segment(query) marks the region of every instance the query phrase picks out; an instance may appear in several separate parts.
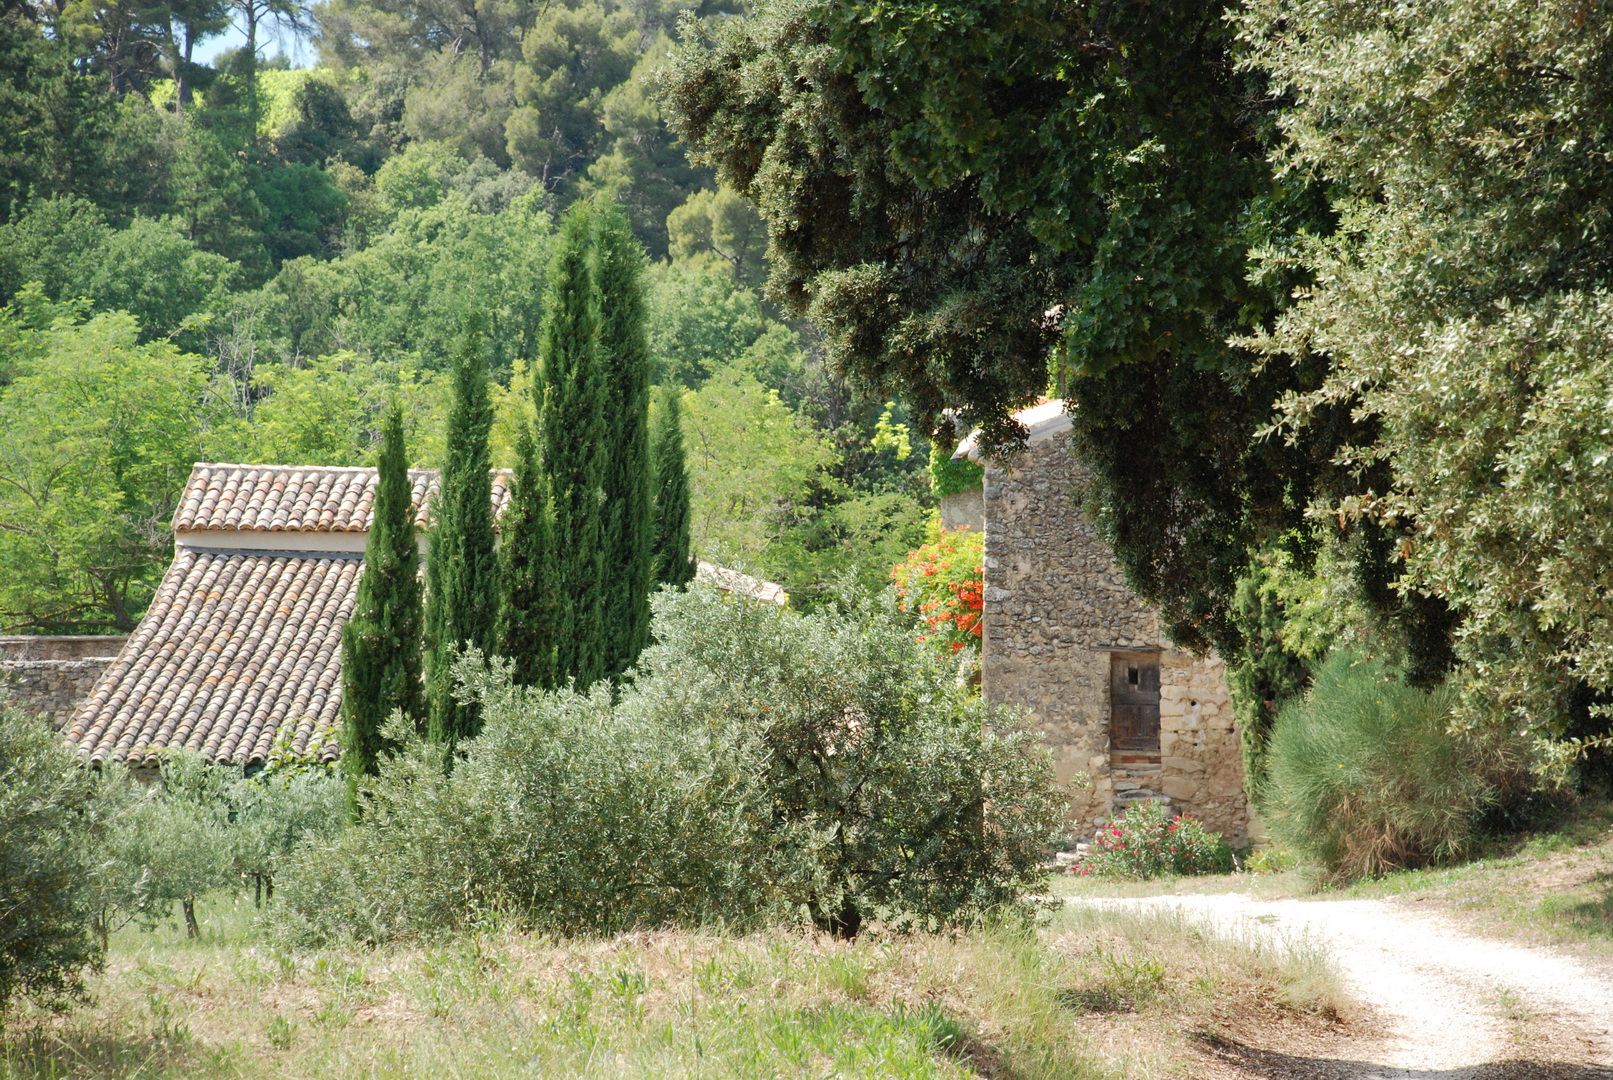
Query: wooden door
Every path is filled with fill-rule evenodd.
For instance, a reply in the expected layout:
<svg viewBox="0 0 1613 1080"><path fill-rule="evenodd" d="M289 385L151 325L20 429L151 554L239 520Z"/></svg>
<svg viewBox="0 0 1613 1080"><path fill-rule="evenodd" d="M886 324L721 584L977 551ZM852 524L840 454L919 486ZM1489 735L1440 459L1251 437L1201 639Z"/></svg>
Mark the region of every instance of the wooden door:
<svg viewBox="0 0 1613 1080"><path fill-rule="evenodd" d="M1159 751L1160 709L1160 674L1157 654L1111 653L1111 742L1114 749L1155 752Z"/></svg>

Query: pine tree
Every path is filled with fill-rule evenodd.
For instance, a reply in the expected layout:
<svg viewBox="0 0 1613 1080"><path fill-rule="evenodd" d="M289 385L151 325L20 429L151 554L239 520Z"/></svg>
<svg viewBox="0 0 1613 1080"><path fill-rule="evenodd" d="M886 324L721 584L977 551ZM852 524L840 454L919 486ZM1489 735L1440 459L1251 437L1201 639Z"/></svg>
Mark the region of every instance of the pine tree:
<svg viewBox="0 0 1613 1080"><path fill-rule="evenodd" d="M681 399L677 386L663 386L659 395L651 444L654 467L655 509L654 580L657 585L668 584L681 587L694 577L695 566L690 549L690 531L691 511L689 482L681 426Z"/></svg>
<svg viewBox="0 0 1613 1080"><path fill-rule="evenodd" d="M380 730L395 709L417 722L425 713L421 676L422 598L411 486L408 476L401 410L395 407L385 417L372 519L353 614L343 630L343 768L349 779L350 812L357 813L356 788L360 777L377 774L379 756L386 748Z"/></svg>
<svg viewBox="0 0 1613 1080"><path fill-rule="evenodd" d="M449 755L459 739L474 736L480 728L479 709L456 698L451 673L454 658L471 647L488 654L494 650L499 595L491 496L489 440L491 417L481 319L474 315L467 320L464 345L454 361L452 399L446 441L447 451L434 508L434 521L428 537L426 629L428 660L428 738L447 745Z"/></svg>
<svg viewBox="0 0 1613 1080"><path fill-rule="evenodd" d="M585 201L577 201L566 214L550 268L542 344L543 368L539 382L539 445L553 507L554 579L558 600L555 624L555 677L559 683L573 676L579 688L586 687L606 672L600 585L603 568L601 514L603 491L603 384L598 359L599 321L597 281L593 255L592 212Z"/></svg>
<svg viewBox="0 0 1613 1080"><path fill-rule="evenodd" d="M517 461L508 502L503 515L499 553L502 600L499 619L498 652L511 660L516 684L548 688L554 687L555 628L558 603L554 572L553 511L550 500L548 481L540 462L532 432L522 430L517 443Z"/></svg>
<svg viewBox="0 0 1613 1080"><path fill-rule="evenodd" d="M627 216L614 204L600 212L598 224L598 267L601 320L599 354L604 380L604 525L602 594L604 635L607 643L606 674L616 676L630 667L649 640L649 593L653 584L654 508L648 425L651 367L646 328L646 302L643 277L645 252L633 234Z"/></svg>

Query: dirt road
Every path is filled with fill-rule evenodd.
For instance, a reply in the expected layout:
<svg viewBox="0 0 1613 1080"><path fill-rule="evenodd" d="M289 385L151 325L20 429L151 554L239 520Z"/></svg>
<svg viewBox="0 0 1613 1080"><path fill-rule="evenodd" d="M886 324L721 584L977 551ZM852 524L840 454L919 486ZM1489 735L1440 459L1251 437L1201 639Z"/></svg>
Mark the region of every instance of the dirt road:
<svg viewBox="0 0 1613 1080"><path fill-rule="evenodd" d="M1328 943L1355 996L1373 1010L1342 1055L1313 1056L1249 1053L1238 1064L1249 1076L1325 1078L1331 1080L1613 1080L1613 982L1606 971L1567 955L1472 936L1446 918L1375 900L1254 900L1237 895L1155 897L1142 900L1073 902L1105 904L1173 904L1229 927L1258 926L1271 933L1308 933Z"/></svg>

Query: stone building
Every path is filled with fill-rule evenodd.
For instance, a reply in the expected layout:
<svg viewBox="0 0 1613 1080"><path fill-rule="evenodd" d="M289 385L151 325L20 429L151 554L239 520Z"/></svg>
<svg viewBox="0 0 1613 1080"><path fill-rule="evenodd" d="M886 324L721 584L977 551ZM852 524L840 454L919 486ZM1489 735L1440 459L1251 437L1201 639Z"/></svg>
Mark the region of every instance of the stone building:
<svg viewBox="0 0 1613 1080"><path fill-rule="evenodd" d="M1084 834L1136 801L1160 800L1234 839L1248 835L1249 815L1240 751L1221 660L1213 654L1201 658L1171 645L1156 616L1130 591L1112 553L1077 506L1084 475L1069 449L1070 418L1056 399L1017 414L1030 433L1025 451L1003 462L983 457L971 437L957 451L984 466L979 522L954 504L953 516L960 524L985 529L982 691L990 701L1029 709L1052 750L1061 781L1085 774L1089 781L1076 791L1073 817Z"/></svg>

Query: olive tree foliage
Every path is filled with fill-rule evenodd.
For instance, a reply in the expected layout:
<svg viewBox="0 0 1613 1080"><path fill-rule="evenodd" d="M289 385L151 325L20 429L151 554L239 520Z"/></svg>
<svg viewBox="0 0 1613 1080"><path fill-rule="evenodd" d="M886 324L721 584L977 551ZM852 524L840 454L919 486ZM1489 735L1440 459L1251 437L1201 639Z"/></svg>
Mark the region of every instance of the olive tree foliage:
<svg viewBox="0 0 1613 1080"><path fill-rule="evenodd" d="M100 966L105 951L92 932L93 885L99 860L98 845L104 827L94 777L77 766L59 736L40 718L23 712L0 700L0 1031L4 1028L5 1010L12 1000L25 997L50 1006L63 1006L83 996L83 973Z"/></svg>
<svg viewBox="0 0 1613 1080"><path fill-rule="evenodd" d="M1281 168L1325 180L1340 218L1335 234L1255 251L1259 267L1311 275L1316 282L1256 345L1268 355L1327 355L1332 367L1321 387L1284 398L1282 434L1304 441L1319 417L1351 409L1362 435L1341 448L1336 463L1368 479L1352 496L1318 501L1318 515L1367 523L1385 535L1405 570L1401 589L1447 599L1463 616L1456 638L1465 703L1458 716L1562 733L1573 721L1576 701L1613 690L1613 625L1603 600L1613 581L1613 438L1607 418L1613 382L1613 7L1606 3L1421 1L1372 11L1347 2L1256 0L1240 19L1251 59L1293 103L1281 116Z"/></svg>
<svg viewBox="0 0 1613 1080"><path fill-rule="evenodd" d="M198 937L197 900L214 891L237 893L250 881L256 901L273 892L274 877L289 854L307 840L339 831L345 819L345 784L322 767L275 768L246 779L236 766L209 763L198 753L179 753L162 759L159 781L148 785L137 782L117 763L103 764L99 776L99 804L105 822L100 861L94 882L93 925L104 949L109 934L134 922L148 927L174 918L177 906L188 936Z"/></svg>
<svg viewBox="0 0 1613 1080"><path fill-rule="evenodd" d="M659 597L656 644L644 654L632 704L668 727L703 731L714 745L742 748L759 785L751 795L751 814L767 825L769 849L781 849L791 865L806 868L789 895L819 929L853 937L871 919L931 928L954 924L1020 901L1042 881L1040 866L1062 820L1063 807L1040 736L998 712L956 679L955 670L936 660L890 594L870 599L848 595L805 616L774 606L734 601L707 587Z"/></svg>
<svg viewBox="0 0 1613 1080"><path fill-rule="evenodd" d="M1336 482L1327 465L1338 433L1321 423L1303 441L1254 440L1280 393L1314 389L1325 366L1318 357L1264 359L1227 338L1267 324L1303 273L1245 274L1250 246L1328 225L1326 206L1304 175L1275 176L1267 158L1274 106L1258 73L1237 70L1224 6L1188 2L995 5L972 0L848 7L814 0L765 0L750 19L722 24L693 37L677 50L665 90L674 124L731 188L756 204L768 226L769 295L822 328L831 367L882 398L898 392L932 431L950 431L941 411L954 406L992 448L1011 448L1022 434L1010 412L1054 386L1073 404L1075 449L1093 471L1088 503L1140 594L1156 604L1177 641L1237 656L1240 640L1228 610L1251 547L1269 532L1292 529L1313 485Z"/></svg>
<svg viewBox="0 0 1613 1080"><path fill-rule="evenodd" d="M410 740L367 790L367 815L348 832L306 848L285 880L277 920L282 932L303 940L436 936L496 914L552 932L610 933L641 926L790 922L806 916L820 927L849 937L874 918L902 925L951 926L1024 901L1042 882L1040 863L1058 828L1061 804L1040 739L988 708L916 641L912 622L887 602L859 602L806 615L736 600L697 584L656 596L653 643L613 705L609 689L544 691L511 686L499 660L490 669L470 657L458 667L465 691L482 701L486 725L446 777L431 752Z"/></svg>

